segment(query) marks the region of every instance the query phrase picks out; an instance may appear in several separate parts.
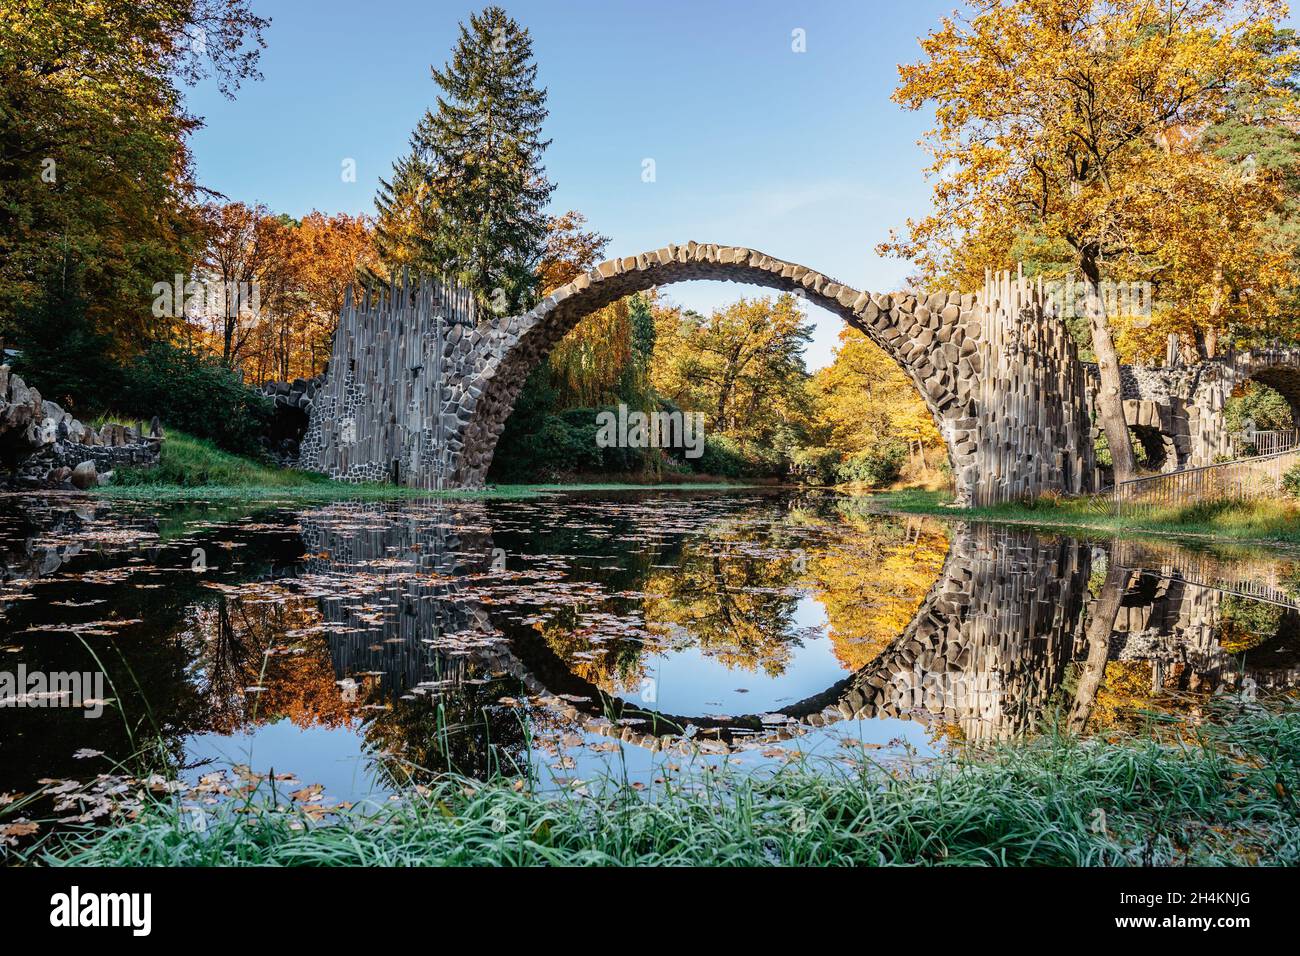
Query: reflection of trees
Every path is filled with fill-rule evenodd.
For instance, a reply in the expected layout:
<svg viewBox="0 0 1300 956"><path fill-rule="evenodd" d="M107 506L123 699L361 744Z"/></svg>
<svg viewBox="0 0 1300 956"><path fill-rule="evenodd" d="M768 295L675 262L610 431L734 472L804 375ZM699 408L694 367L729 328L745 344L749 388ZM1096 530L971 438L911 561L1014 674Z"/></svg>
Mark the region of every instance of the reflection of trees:
<svg viewBox="0 0 1300 956"><path fill-rule="evenodd" d="M517 713L499 702L502 696L521 693L516 681L489 678L480 683L472 682L482 678L463 675L453 690L433 698L383 700L376 684L366 701L371 709L365 710L362 725L368 751L375 757L378 770L396 788L414 782L426 782L438 773L451 772L482 778L498 771L510 774L526 765L523 726Z"/></svg>
<svg viewBox="0 0 1300 956"><path fill-rule="evenodd" d="M873 660L905 630L941 572L948 549L948 536L939 522L845 514L849 531L809 558L807 579L813 592L826 611L829 624L829 636L838 658L847 669L857 670Z"/></svg>
<svg viewBox="0 0 1300 956"><path fill-rule="evenodd" d="M1199 712L1215 694L1257 688L1260 692L1294 688L1300 671L1300 614L1296 610L1219 588L1250 587L1253 582L1272 581L1275 571L1273 558L1243 559L1239 554L1222 560L1203 553L1165 550L1155 555L1127 555L1129 566L1147 565L1145 570L1118 569L1113 563L1094 571L1086 648L1065 686L1072 699L1071 728L1097 733L1138 729L1150 721L1150 714ZM1194 583L1184 577L1184 567L1204 583Z"/></svg>
<svg viewBox="0 0 1300 956"><path fill-rule="evenodd" d="M494 548L482 504L404 503L340 503L306 513L301 518L308 570L320 592L319 612L327 627L334 670L331 679L373 677L360 708L363 735L381 773L398 786L426 771L479 775L525 763L527 747L524 731L515 715L497 701L504 694L519 694L517 681L501 679L490 647L466 653L441 646L467 634L486 638L494 633L480 600L482 570Z"/></svg>
<svg viewBox="0 0 1300 956"><path fill-rule="evenodd" d="M795 512L785 527L730 521L714 523L701 538L685 540L652 562L642 562L638 579L620 583L645 594L639 605L645 628L627 625L631 611L618 618L601 614L591 602L560 606L545 622L534 625L549 647L581 678L614 695L637 687L648 656L694 646L730 668L780 675L801 638L794 621L800 590L807 587L825 609L836 654L846 669L856 670L875 657L904 631L942 570L948 543L942 524L929 520L895 518L840 509L805 509Z"/></svg>
<svg viewBox="0 0 1300 956"><path fill-rule="evenodd" d="M782 674L799 639L795 632L794 619L798 596L794 589L798 579L793 550L767 542L766 536L747 528L731 527L706 540L684 545L677 568L670 570L652 569L643 588L647 593L642 605L647 627L657 638L655 651L693 646L730 668L752 671L761 669L770 676Z"/></svg>
<svg viewBox="0 0 1300 956"><path fill-rule="evenodd" d="M608 617L601 615L592 619L589 605L568 605L554 610L548 620L534 625L547 645L569 668L574 675L614 695L637 688L645 672L644 660L651 648L644 640L653 637L648 631L640 630L634 635L619 632L627 630L623 627L611 627Z"/></svg>
<svg viewBox="0 0 1300 956"><path fill-rule="evenodd" d="M1229 653L1241 653L1257 647L1277 635L1282 621L1285 609L1279 606L1232 595L1224 597L1220 605L1220 630L1218 641L1221 647Z"/></svg>
<svg viewBox="0 0 1300 956"><path fill-rule="evenodd" d="M1082 731L1088 722L1100 687L1105 677L1110 649L1110 640L1125 591L1130 572L1114 563L1109 563L1096 600L1089 611L1085 633L1086 657L1079 670L1078 684L1068 717L1069 728L1075 732Z"/></svg>
<svg viewBox="0 0 1300 956"><path fill-rule="evenodd" d="M300 728L344 726L356 716L358 704L348 701L337 686L329 646L319 631L321 616L315 602L289 594L275 585L260 584L252 591L236 596L222 596L213 604L190 606L181 638L195 650L195 678L200 682L207 705L209 730L229 734L256 725L287 719Z"/></svg>
<svg viewBox="0 0 1300 956"><path fill-rule="evenodd" d="M215 615L220 598L204 581L259 578L291 564L301 552L299 543L287 535L266 534L249 525L199 531L196 519L207 516L190 510L183 520L167 521L176 513L169 509L159 520L135 514L129 506L94 503L52 510L35 498L10 501L17 511L0 529L2 539L25 541L24 550L41 559L20 576L44 579L37 600L18 601L3 609L0 625L7 643L19 648L11 660L23 662L31 672L107 672L107 694L117 700L101 718L87 721L77 709L16 709L0 712L0 792L29 790L37 777L80 778L101 766L71 757L82 747L102 751L107 758L135 768L134 757L146 750L152 765L161 754L172 767L183 764L186 737L211 729L203 648L183 638L193 613L204 609ZM57 629L104 619L134 623L82 638ZM194 545L205 548L210 569L206 577L190 571ZM242 564L231 577L224 577L237 550ZM143 540L135 533L141 529L158 533ZM58 561L50 561L48 544L57 550ZM8 565L8 544L0 561Z"/></svg>

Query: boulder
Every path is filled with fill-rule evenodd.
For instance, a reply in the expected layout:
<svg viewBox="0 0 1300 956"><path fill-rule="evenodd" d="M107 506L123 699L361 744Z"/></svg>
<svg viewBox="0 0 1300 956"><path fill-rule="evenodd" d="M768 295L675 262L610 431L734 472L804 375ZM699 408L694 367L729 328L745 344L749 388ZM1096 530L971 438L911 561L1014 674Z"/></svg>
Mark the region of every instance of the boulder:
<svg viewBox="0 0 1300 956"><path fill-rule="evenodd" d="M93 460L86 460L77 465L71 472L70 479L73 485L80 490L87 490L97 485L98 473Z"/></svg>

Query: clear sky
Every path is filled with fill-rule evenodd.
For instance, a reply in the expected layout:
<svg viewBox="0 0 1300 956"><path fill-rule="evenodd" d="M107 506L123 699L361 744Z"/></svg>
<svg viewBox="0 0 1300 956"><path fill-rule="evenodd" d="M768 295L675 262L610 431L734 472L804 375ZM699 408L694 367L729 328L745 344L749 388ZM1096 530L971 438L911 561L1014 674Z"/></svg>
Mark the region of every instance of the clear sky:
<svg viewBox="0 0 1300 956"><path fill-rule="evenodd" d="M952 0L652 0L502 0L502 5L532 34L541 84L549 89L546 167L556 185L552 211L580 210L610 241L609 255L627 255L689 240L748 246L822 271L860 289L885 292L902 286L910 265L876 257L873 245L929 207L924 154L917 144L928 117L906 112L890 101L899 63L918 59L917 39L956 5ZM188 107L207 121L193 139L199 182L235 200L265 203L277 212L372 212L377 181L405 149L411 128L436 96L428 66L445 62L457 35L457 22L485 4L479 0L252 0L255 11L271 18L260 82L244 85L234 101L225 101L209 82L189 92ZM704 312L755 289L728 283L696 282L670 287L671 299ZM812 368L828 363L840 322L816 308L817 334L807 357ZM344 160L356 160L356 183L342 181ZM806 53L792 50L794 30L804 30ZM655 163L655 182L642 181L643 162Z"/></svg>

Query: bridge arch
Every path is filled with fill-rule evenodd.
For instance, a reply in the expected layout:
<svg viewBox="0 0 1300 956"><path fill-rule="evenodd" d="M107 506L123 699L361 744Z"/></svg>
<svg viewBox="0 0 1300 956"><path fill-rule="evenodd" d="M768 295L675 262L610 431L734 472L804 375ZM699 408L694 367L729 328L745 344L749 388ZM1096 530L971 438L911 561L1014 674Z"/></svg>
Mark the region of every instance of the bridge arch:
<svg viewBox="0 0 1300 956"><path fill-rule="evenodd" d="M1042 289L1007 274L988 280L980 295L951 292L875 294L858 291L812 269L744 247L689 243L604 262L545 298L531 311L508 318L485 318L468 289L429 278L394 277L389 288L346 297L334 339L328 375L313 401L297 464L345 481L391 481L430 489L482 487L507 418L530 372L581 318L621 297L656 286L697 279L735 281L798 294L836 314L882 348L908 376L931 413L947 446L957 504L981 504L1031 497L1050 490L1072 493L1092 488L1093 458L1084 374L1068 329L1047 307Z"/></svg>
<svg viewBox="0 0 1300 956"><path fill-rule="evenodd" d="M487 341L484 360L452 395L465 422L458 463L452 474L452 484L473 487L484 482L499 437L527 377L582 318L619 298L657 286L700 279L733 281L796 294L837 315L883 349L910 378L944 436L954 474L962 474L972 450L961 421L971 419L970 394L979 361L974 358L980 325L975 296L952 293L879 295L862 292L806 267L749 248L691 243L605 261L549 295L531 311L504 321Z"/></svg>

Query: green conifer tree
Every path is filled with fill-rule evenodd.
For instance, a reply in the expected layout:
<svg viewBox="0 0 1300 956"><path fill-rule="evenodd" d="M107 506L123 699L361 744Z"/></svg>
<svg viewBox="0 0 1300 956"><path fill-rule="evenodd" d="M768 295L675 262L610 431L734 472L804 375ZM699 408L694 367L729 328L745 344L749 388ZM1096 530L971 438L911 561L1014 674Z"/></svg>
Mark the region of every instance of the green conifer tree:
<svg viewBox="0 0 1300 956"><path fill-rule="evenodd" d="M439 209L430 239L429 258L447 274L455 274L501 314L513 314L529 305L536 287L535 267L544 248L548 221L544 208L554 188L540 160L549 141L541 139L541 127L547 115L545 89L538 88L530 34L498 6L490 6L461 25L459 39L447 65L431 72L441 91L436 112L430 113L416 134L417 147L428 157L432 199Z"/></svg>
<svg viewBox="0 0 1300 956"><path fill-rule="evenodd" d="M434 273L442 271L432 258L431 239L436 216L436 207L430 192L431 169L427 158L414 140L410 153L395 162L391 179L380 181L380 189L375 201L377 212L374 240L379 257L385 269L392 273L407 267L419 272Z"/></svg>

